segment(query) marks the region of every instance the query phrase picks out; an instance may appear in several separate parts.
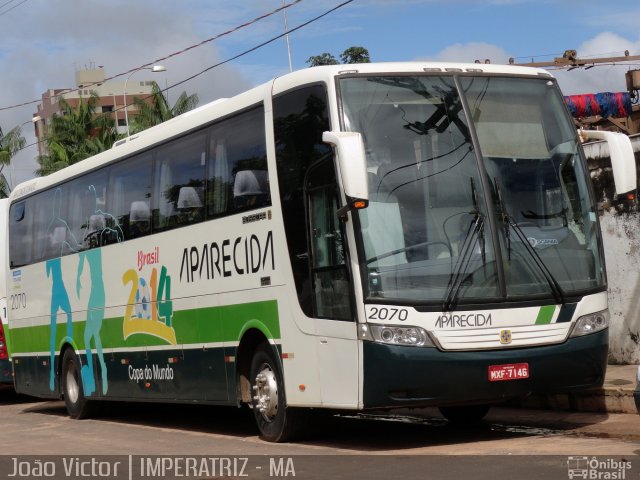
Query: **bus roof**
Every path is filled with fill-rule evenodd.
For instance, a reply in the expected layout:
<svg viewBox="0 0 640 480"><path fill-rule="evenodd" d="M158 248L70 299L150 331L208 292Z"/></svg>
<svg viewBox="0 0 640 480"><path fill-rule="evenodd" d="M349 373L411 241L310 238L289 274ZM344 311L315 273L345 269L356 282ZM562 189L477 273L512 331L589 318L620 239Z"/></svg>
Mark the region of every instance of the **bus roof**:
<svg viewBox="0 0 640 480"><path fill-rule="evenodd" d="M540 76L553 77L546 70L536 68L506 65L467 63L425 62L391 62L389 63L370 63L323 66L304 69L287 74L228 99L218 99L161 124L116 142L112 148L45 177L38 177L19 184L10 195L11 202L38 190L43 189L137 152L144 150L197 127L240 110L256 105L270 95L280 93L302 85L323 82L331 84L336 76L345 74L368 73L372 74L407 73L465 73L472 74Z"/></svg>

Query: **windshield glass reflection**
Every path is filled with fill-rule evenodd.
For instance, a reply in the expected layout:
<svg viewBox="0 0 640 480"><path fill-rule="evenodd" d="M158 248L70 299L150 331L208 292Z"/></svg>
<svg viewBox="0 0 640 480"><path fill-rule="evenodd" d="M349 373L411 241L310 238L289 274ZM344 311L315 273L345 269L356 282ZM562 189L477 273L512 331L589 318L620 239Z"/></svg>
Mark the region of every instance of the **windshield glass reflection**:
<svg viewBox="0 0 640 480"><path fill-rule="evenodd" d="M359 213L368 296L442 305L445 309L461 303L492 302L500 299L535 295L554 297L603 285L597 228L587 181L578 151L575 132L563 109L561 96L548 80L486 77L462 77L461 84L470 111L465 115L462 98L451 76L351 77L340 81L345 128L362 133L367 153L370 199L369 207ZM479 160L489 187L485 192L478 165ZM471 131L476 133L479 145L473 143ZM505 278L501 289L499 273Z"/></svg>

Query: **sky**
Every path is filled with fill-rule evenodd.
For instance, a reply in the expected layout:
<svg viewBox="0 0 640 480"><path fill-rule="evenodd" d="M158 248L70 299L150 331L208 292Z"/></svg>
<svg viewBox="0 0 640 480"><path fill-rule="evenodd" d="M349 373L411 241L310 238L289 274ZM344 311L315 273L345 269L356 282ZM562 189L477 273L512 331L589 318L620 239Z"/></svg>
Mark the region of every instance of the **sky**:
<svg viewBox="0 0 640 480"><path fill-rule="evenodd" d="M255 48L284 33L285 15L281 12L170 58L164 58L217 36L293 2L286 12L286 23L291 30L335 8L346 0L0 0L0 126L5 133L20 124L29 145L36 140L30 119L37 109L36 103L17 108L4 108L39 99L48 88L74 88L76 70L103 65L108 78L150 63L161 63L168 71L157 74L141 71L133 74L137 80L155 79L162 86L170 86L219 63L240 56L168 91L170 100L183 92L198 94L201 105L222 97L231 96L290 71L286 38L280 38L260 48ZM493 63L507 63L512 56L518 62L553 60L569 49L577 50L579 58L622 56L627 49L631 55L640 55L640 2L636 0L580 0L354 0L289 35L292 70L307 68L309 57L326 52L337 57L350 46L362 46L369 50L372 61L471 61L488 59ZM589 69L553 70L565 95L626 90L624 71L640 67L640 61ZM34 177L36 146L30 146L14 157L10 174L15 183Z"/></svg>

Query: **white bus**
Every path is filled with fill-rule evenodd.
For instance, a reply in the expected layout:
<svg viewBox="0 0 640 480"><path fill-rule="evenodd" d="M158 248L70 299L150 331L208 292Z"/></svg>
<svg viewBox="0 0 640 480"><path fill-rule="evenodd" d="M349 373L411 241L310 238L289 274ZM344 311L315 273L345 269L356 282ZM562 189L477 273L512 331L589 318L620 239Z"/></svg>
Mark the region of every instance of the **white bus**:
<svg viewBox="0 0 640 480"><path fill-rule="evenodd" d="M9 276L16 299L9 314L17 392L48 398L64 398L70 416L87 417L94 400L115 400L250 405L263 439L283 442L301 431L310 409L359 410L434 405L452 420L482 418L490 404L533 393L564 392L602 384L607 360L607 285L597 216L580 143L554 78L542 70L496 65L405 63L319 67L289 74L235 97L209 104L121 142L110 150L51 175L24 183L12 192L9 223ZM620 193L636 188L626 137L609 134Z"/></svg>

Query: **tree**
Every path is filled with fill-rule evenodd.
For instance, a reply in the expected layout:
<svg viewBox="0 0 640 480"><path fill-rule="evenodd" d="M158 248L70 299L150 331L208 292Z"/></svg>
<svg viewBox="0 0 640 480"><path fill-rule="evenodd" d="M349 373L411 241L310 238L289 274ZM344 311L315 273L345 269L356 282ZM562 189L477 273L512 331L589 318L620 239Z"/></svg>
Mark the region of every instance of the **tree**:
<svg viewBox="0 0 640 480"><path fill-rule="evenodd" d="M345 64L368 63L371 62L369 53L367 49L363 47L354 46L347 48L344 52L340 54L341 61Z"/></svg>
<svg viewBox="0 0 640 480"><path fill-rule="evenodd" d="M114 120L108 115L95 113L99 97L93 91L88 99L81 98L76 106L72 106L63 98L59 99L62 114L54 114L51 119L49 131L45 137L45 142L47 149L47 154L38 156L36 160L40 166L35 172L36 175L44 176L78 162L112 147L118 136Z"/></svg>
<svg viewBox="0 0 640 480"><path fill-rule="evenodd" d="M11 158L20 150L25 147L26 141L21 132L21 127L17 126L12 129L5 135L0 126L0 198L7 198L10 192L10 187L3 172L4 166L10 166Z"/></svg>
<svg viewBox="0 0 640 480"><path fill-rule="evenodd" d="M331 54L326 52L319 55L308 57L310 58L306 61L311 67L327 65L335 65L339 64L336 58Z"/></svg>
<svg viewBox="0 0 640 480"><path fill-rule="evenodd" d="M343 64L369 63L371 62L369 53L366 48L358 46L353 46L346 49L340 54L340 58ZM338 65L341 63L331 54L326 52L319 55L309 57L309 58L306 62L311 67L327 65Z"/></svg>
<svg viewBox="0 0 640 480"><path fill-rule="evenodd" d="M159 124L193 109L198 105L199 99L197 94L188 95L182 91L172 108L169 104L168 100L155 81L152 86L151 101L146 98L134 97L134 103L137 107L138 113L132 120L130 129L132 133L136 133Z"/></svg>

